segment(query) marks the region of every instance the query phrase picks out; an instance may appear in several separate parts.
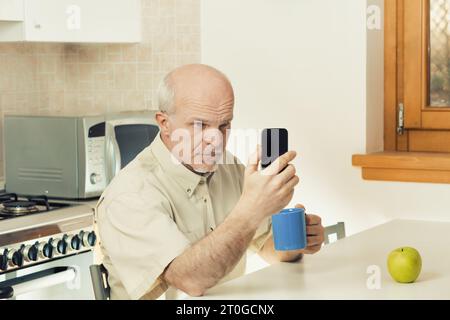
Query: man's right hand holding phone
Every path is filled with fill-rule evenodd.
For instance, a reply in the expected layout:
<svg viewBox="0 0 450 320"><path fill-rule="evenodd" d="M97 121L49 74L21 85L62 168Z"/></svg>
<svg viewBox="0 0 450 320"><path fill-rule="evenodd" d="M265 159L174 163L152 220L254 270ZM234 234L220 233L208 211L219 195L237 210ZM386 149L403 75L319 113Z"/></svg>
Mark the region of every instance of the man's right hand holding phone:
<svg viewBox="0 0 450 320"><path fill-rule="evenodd" d="M258 170L261 159L261 147L258 145L258 150L250 156L245 172L243 191L238 206L247 209L243 211L254 215L255 223L259 223L265 218L278 212L288 205L292 198L294 193L294 188L299 182L299 178L296 174L296 170L294 166L291 162L296 158L296 151L289 151L280 156L269 166L262 170Z"/></svg>

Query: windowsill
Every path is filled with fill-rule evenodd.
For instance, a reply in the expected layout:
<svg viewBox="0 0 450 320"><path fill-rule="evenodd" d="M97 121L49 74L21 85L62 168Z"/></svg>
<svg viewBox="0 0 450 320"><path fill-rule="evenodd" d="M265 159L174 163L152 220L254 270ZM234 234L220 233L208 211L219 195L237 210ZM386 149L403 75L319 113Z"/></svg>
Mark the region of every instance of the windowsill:
<svg viewBox="0 0 450 320"><path fill-rule="evenodd" d="M428 153L406 152L381 152L372 154L352 155L352 162L353 166L357 166L362 168L362 178L365 180L391 181L412 182L443 183L450 184L450 153Z"/></svg>

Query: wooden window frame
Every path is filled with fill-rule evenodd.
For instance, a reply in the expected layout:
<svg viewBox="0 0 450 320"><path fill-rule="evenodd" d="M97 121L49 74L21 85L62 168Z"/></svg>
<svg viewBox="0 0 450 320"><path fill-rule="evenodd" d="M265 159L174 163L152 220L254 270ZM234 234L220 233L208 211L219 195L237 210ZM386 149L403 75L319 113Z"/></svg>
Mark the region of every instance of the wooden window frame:
<svg viewBox="0 0 450 320"><path fill-rule="evenodd" d="M403 81L404 92L403 96L405 112L405 128L410 129L442 129L446 130L450 129L450 108L432 107L428 105L429 85L429 71L428 73L429 57L428 51L429 45L429 26L430 24L427 13L430 11L429 0L403 0L399 1L385 0L391 2L391 6L396 3L407 18L403 18L404 27L403 70L399 70L404 73L404 77L409 81ZM396 19L402 18L401 12ZM415 76L420 73L420 77Z"/></svg>
<svg viewBox="0 0 450 320"><path fill-rule="evenodd" d="M427 62L428 58L428 22L423 10L429 10L429 0L385 0L384 51L384 152L352 156L352 165L361 167L363 180L441 183L450 183L450 146L443 148L444 142L450 140L450 131L443 131L450 128L450 109L445 109L427 106L428 82ZM406 131L401 135L397 134L398 105L403 101L405 112L404 124ZM410 17L417 15L413 19L406 21L404 15ZM409 55L403 53L408 49ZM420 73L420 77L412 76ZM421 21L418 27L417 20ZM418 150L426 152L413 152ZM417 32L419 26L421 31Z"/></svg>

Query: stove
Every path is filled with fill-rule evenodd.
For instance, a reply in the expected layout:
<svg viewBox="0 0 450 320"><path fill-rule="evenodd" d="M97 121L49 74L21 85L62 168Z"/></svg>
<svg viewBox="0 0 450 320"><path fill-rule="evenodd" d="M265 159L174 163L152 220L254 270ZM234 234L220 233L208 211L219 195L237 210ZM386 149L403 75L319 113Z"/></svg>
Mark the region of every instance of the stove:
<svg viewBox="0 0 450 320"><path fill-rule="evenodd" d="M92 251L96 241L96 235L93 229L93 209L85 204L68 203L58 200L52 200L45 196L27 196L10 193L0 194L0 275L10 272L88 251Z"/></svg>
<svg viewBox="0 0 450 320"><path fill-rule="evenodd" d="M6 193L4 194L0 194L0 220L37 213L46 212L65 207L69 206L71 204L65 203L53 202L49 201L48 197L44 195L42 196L23 196L19 197L16 193Z"/></svg>

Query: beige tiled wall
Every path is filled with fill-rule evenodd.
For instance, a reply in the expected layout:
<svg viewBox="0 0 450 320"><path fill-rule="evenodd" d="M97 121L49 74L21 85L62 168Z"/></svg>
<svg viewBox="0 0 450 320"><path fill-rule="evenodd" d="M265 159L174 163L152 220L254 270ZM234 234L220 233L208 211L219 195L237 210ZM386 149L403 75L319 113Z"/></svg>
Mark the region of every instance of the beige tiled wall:
<svg viewBox="0 0 450 320"><path fill-rule="evenodd" d="M0 128L3 132L3 115L7 113L22 114L87 114L156 108L156 89L161 79L167 71L179 65L200 62L200 0L142 0L142 41L138 44L81 44L41 43L0 43ZM0 165L0 177L3 177L3 136L1 132Z"/></svg>

